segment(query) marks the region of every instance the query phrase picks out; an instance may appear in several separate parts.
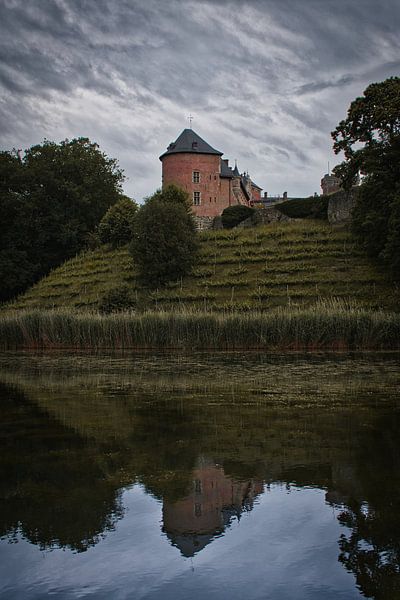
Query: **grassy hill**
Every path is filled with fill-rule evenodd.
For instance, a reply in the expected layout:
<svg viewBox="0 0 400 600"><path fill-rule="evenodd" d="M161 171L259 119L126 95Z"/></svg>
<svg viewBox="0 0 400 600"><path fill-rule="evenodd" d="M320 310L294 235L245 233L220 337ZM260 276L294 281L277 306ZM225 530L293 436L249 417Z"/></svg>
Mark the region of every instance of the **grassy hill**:
<svg viewBox="0 0 400 600"><path fill-rule="evenodd" d="M310 306L322 298L338 297L351 300L364 307L399 310L400 290L356 249L347 230L333 228L326 223L306 220L285 224L273 224L257 228L201 232L201 248L198 266L192 275L161 290L152 291L141 288L136 279L134 265L126 248L112 250L105 246L95 250L85 252L56 269L15 301L11 308L19 309L68 307L80 310L95 310L107 291L124 283L131 285L138 307L145 309L174 308L182 305L208 309L232 308L242 310L249 308L266 309L282 306Z"/></svg>

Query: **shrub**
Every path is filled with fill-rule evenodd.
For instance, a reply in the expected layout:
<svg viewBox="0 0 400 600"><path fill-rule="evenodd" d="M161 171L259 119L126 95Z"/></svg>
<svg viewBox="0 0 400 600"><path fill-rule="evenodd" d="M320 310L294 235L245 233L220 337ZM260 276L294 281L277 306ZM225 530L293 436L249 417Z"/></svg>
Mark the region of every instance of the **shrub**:
<svg viewBox="0 0 400 600"><path fill-rule="evenodd" d="M254 209L247 206L241 205L235 205L227 208L223 211L221 216L223 227L228 229L236 226L240 223L253 215L255 211Z"/></svg>
<svg viewBox="0 0 400 600"><path fill-rule="evenodd" d="M99 302L99 311L106 314L128 310L136 307L136 299L133 295L131 287L127 284L121 284L120 286L108 290L103 296Z"/></svg>
<svg viewBox="0 0 400 600"><path fill-rule="evenodd" d="M136 203L127 197L125 197L109 208L99 224L98 231L99 238L102 243L109 243L114 248L124 245L131 241L133 237L134 223L135 218L138 208Z"/></svg>
<svg viewBox="0 0 400 600"><path fill-rule="evenodd" d="M308 197L310 198L295 199L286 201L279 204L276 207L280 212L291 218L310 218L327 220L328 198L322 197Z"/></svg>
<svg viewBox="0 0 400 600"><path fill-rule="evenodd" d="M144 205L139 209L136 219L134 236L130 246L130 251L137 267L141 281L151 287L158 287L169 281L176 280L188 274L192 269L195 263L198 247L198 239L194 220L187 192L175 186L171 185L147 199Z"/></svg>

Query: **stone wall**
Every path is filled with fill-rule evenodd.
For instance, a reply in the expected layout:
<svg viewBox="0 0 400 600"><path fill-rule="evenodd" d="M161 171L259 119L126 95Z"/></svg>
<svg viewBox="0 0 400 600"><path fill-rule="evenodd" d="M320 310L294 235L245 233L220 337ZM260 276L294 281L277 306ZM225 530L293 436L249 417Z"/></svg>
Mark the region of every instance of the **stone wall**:
<svg viewBox="0 0 400 600"><path fill-rule="evenodd" d="M349 224L351 220L352 211L355 204L358 191L357 187L349 192L339 191L329 196L328 209L328 220L330 224ZM238 224L237 227L242 228L254 227L254 226L276 222L289 222L295 220L280 212L277 206L271 206L263 208L257 208L252 216ZM201 216L195 216L196 227L199 231L213 229L218 229L222 228L221 217Z"/></svg>
<svg viewBox="0 0 400 600"><path fill-rule="evenodd" d="M215 217L204 216L200 216L194 215L194 220L198 231L213 229Z"/></svg>
<svg viewBox="0 0 400 600"><path fill-rule="evenodd" d="M328 209L328 220L330 224L348 224L351 222L352 212L353 208L354 208L358 191L358 188L354 188L348 192L342 190L329 196Z"/></svg>

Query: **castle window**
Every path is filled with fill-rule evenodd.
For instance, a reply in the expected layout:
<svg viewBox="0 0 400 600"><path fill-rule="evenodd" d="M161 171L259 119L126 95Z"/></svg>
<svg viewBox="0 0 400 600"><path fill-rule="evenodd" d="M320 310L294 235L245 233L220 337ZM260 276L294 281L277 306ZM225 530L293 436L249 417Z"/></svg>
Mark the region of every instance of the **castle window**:
<svg viewBox="0 0 400 600"><path fill-rule="evenodd" d="M201 204L201 193L198 191L194 191L193 194L193 205L195 205L197 206Z"/></svg>
<svg viewBox="0 0 400 600"><path fill-rule="evenodd" d="M192 178L193 183L199 183L200 181L200 172L196 171L193 171Z"/></svg>

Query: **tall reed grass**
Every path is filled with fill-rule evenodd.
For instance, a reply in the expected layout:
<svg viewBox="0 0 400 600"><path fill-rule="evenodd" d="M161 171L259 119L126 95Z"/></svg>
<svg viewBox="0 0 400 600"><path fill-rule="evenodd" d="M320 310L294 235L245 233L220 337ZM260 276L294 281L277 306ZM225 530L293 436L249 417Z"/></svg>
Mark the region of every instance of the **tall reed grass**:
<svg viewBox="0 0 400 600"><path fill-rule="evenodd" d="M140 313L120 313L109 315L101 315L97 313L76 313L64 310L52 311L18 311L0 315L0 349L7 350L21 348L61 348L92 349L107 348L126 349L130 348L141 349L153 348L162 349L309 349L400 349L400 314L370 311L333 299L315 305L309 308L279 309L269 312L208 312L184 308L172 311L151 311Z"/></svg>

